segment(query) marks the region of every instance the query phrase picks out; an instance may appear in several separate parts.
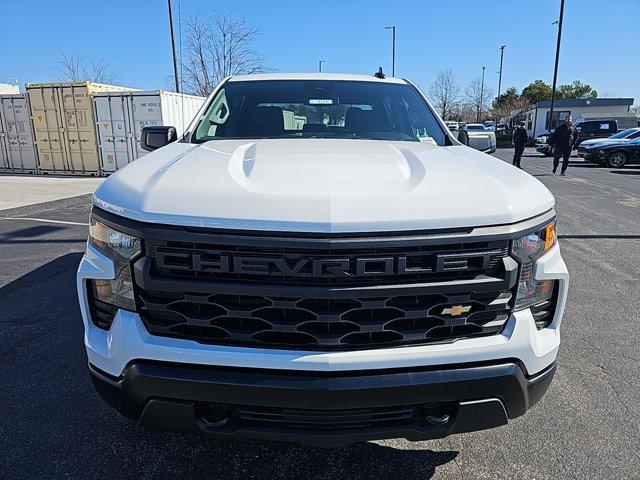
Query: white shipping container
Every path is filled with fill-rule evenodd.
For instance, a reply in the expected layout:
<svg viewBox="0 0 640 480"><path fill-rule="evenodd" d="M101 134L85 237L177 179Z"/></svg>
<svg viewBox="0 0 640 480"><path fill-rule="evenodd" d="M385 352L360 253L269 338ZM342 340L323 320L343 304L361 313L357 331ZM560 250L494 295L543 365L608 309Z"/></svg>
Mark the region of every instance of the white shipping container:
<svg viewBox="0 0 640 480"><path fill-rule="evenodd" d="M25 94L9 94L0 96L0 168L5 171L34 173L37 169L36 151L34 147L34 137L27 99Z"/></svg>
<svg viewBox="0 0 640 480"><path fill-rule="evenodd" d="M63 83L27 84L26 91L32 119L38 155L38 169L40 173L64 173L98 175L100 171L100 165L93 102L93 95L97 92L131 90L125 87L107 85L90 82L71 82Z"/></svg>
<svg viewBox="0 0 640 480"><path fill-rule="evenodd" d="M156 91L108 92L95 94L94 99L101 164L101 168L104 173L113 172L149 152L140 148L142 127L161 125L173 126L177 129L178 137L182 136L188 126L206 100L201 97L158 90Z"/></svg>
<svg viewBox="0 0 640 480"><path fill-rule="evenodd" d="M10 84L4 83L0 83L0 94L19 94L19 86L17 85Z"/></svg>

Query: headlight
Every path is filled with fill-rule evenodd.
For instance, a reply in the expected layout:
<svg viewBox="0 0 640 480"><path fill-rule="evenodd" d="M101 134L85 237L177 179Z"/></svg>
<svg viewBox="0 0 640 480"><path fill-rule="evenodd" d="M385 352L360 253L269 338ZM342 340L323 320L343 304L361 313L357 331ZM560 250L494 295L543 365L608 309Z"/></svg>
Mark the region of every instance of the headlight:
<svg viewBox="0 0 640 480"><path fill-rule="evenodd" d="M521 310L549 300L552 296L555 284L555 280L547 280L537 281L534 277L534 269L536 261L554 245L556 240L555 222L552 222L542 229L519 238L513 241L512 253L521 263L520 274L518 284L518 289L515 306L515 310Z"/></svg>
<svg viewBox="0 0 640 480"><path fill-rule="evenodd" d="M98 221L92 217L90 221L90 240L93 245L114 260L116 277L112 280L92 280L93 286L93 294L97 300L129 310L135 310L135 305L130 263L140 252L140 239L126 234L112 228Z"/></svg>

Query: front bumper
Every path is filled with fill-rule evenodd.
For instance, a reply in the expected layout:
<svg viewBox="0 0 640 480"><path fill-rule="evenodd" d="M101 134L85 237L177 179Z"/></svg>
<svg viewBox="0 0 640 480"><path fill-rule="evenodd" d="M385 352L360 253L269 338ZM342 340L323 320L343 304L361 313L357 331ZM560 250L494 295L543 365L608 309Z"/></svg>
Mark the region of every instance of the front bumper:
<svg viewBox="0 0 640 480"><path fill-rule="evenodd" d="M535 146L535 150L540 153L547 154L550 152L550 145L546 144L542 144L536 143Z"/></svg>
<svg viewBox="0 0 640 480"><path fill-rule="evenodd" d="M586 161L600 163L604 161L606 157L606 155L601 155L594 151L585 150L581 150L579 149L577 154Z"/></svg>
<svg viewBox="0 0 640 480"><path fill-rule="evenodd" d="M126 416L139 420L143 425L160 430L190 433L221 440L241 440L249 438L291 441L317 446L341 446L360 441L402 437L411 440L422 440L505 425L508 420L521 415L541 398L547 389L555 372L555 363L533 376L527 376L516 361L482 364L456 365L434 369L424 368L330 373L283 371L194 366L136 361L128 365L123 375L115 379L90 364L91 377L101 397Z"/></svg>

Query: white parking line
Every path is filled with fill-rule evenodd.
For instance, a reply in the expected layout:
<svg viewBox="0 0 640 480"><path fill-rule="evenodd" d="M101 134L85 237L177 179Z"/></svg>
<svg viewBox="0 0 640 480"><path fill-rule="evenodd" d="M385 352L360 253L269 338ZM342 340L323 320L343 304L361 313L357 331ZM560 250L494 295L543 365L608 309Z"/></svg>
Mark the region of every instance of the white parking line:
<svg viewBox="0 0 640 480"><path fill-rule="evenodd" d="M46 223L63 224L69 225L84 226L89 226L89 224L85 223L66 221L47 219L36 218L26 217L4 217L0 216L0 220L7 220L30 221Z"/></svg>

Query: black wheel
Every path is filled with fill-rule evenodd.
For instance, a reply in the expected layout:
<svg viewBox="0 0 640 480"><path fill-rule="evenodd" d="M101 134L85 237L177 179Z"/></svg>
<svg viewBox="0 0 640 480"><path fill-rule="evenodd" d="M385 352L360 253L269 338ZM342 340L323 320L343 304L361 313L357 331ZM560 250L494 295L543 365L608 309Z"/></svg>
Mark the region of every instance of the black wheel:
<svg viewBox="0 0 640 480"><path fill-rule="evenodd" d="M607 162L608 167L617 168L623 167L627 161L627 156L625 152L619 151L613 153L608 157Z"/></svg>
<svg viewBox="0 0 640 480"><path fill-rule="evenodd" d="M545 156L549 157L553 157L555 153L555 146L553 145L549 147L549 148L545 154Z"/></svg>

